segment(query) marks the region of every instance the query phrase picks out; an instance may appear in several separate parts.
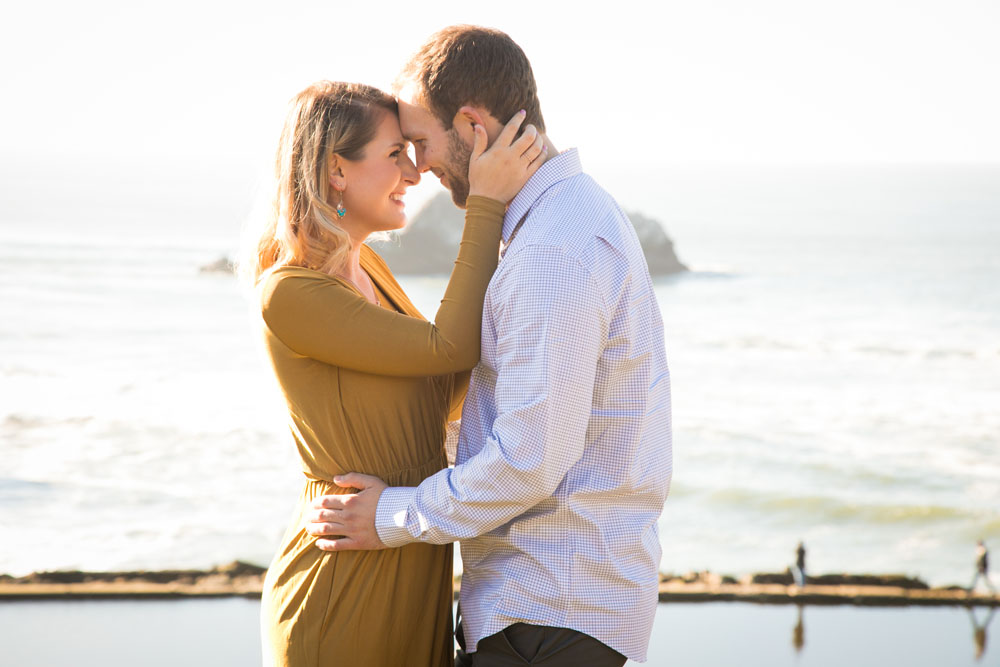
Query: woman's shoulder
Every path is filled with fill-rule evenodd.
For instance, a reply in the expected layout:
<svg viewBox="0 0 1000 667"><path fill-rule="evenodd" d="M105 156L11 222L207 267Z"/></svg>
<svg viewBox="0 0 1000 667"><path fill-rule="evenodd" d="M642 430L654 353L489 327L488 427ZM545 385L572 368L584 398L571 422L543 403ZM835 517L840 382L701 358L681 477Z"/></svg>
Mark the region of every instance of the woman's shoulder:
<svg viewBox="0 0 1000 667"><path fill-rule="evenodd" d="M261 303L265 308L276 300L280 300L288 298L296 298L297 295L314 292L318 288L340 288L349 289L341 279L320 271L303 267L285 265L271 269L261 278L258 284L258 290Z"/></svg>
<svg viewBox="0 0 1000 667"><path fill-rule="evenodd" d="M297 284L336 282L340 282L338 279L326 273L316 270L303 267L285 265L272 268L261 277L259 285L263 291L270 291L281 285L288 288Z"/></svg>

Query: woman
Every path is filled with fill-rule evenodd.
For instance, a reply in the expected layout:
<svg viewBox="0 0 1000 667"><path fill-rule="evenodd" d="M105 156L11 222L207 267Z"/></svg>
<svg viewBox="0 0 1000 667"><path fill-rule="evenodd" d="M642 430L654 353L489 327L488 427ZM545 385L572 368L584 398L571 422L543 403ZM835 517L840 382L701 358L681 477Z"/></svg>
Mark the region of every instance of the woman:
<svg viewBox="0 0 1000 667"><path fill-rule="evenodd" d="M303 528L312 498L324 494L350 491L331 484L332 477L352 470L373 473L393 485L414 485L446 465L443 444L447 415L461 400L468 372L478 360L482 306L487 283L496 267L504 207L540 164L541 139L532 131L510 144L522 117L514 118L488 152L485 131L478 127L469 170L470 189L464 234L455 269L434 325L423 320L377 254L362 242L371 234L404 226L402 194L421 177L407 155L392 97L366 85L320 82L294 97L279 144L276 165L276 191L268 224L248 265L260 293L266 348L289 408L290 424L307 479L287 533L265 579L262 607L265 664L300 667L322 665L452 665L453 643L451 631L452 547L417 544L397 549L329 554L318 549Z"/></svg>

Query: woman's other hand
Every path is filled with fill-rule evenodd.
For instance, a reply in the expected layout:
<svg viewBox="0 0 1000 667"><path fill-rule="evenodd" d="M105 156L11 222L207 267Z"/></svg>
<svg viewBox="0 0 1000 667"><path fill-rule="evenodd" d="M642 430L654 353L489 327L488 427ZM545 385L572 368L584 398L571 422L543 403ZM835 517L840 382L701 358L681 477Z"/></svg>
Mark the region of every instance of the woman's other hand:
<svg viewBox="0 0 1000 667"><path fill-rule="evenodd" d="M520 137L515 139L518 129L526 116L522 111L517 113L504 127L491 147L487 150L488 139L485 128L480 124L474 126L474 139L469 168L469 195L483 196L505 203L513 199L527 181L537 170L545 160L546 148L543 137L532 124L527 125Z"/></svg>

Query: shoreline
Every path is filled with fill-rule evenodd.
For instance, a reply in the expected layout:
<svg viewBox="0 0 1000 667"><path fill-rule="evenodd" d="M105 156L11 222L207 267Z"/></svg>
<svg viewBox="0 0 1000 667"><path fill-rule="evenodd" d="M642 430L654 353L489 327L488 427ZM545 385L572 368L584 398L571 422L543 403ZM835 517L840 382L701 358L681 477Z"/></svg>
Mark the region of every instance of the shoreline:
<svg viewBox="0 0 1000 667"><path fill-rule="evenodd" d="M896 575L831 574L808 577L804 587L795 586L789 573L762 573L736 578L700 571L681 576L661 575L658 598L660 603L743 602L770 605L848 605L872 607L933 606L1000 607L1000 594L979 592L970 595L960 586L930 587L919 579ZM24 600L165 599L220 598L239 597L253 599L260 598L266 568L237 561L211 570L184 570L109 572L64 571L35 573L17 578L0 574L0 602ZM456 578L455 593L457 599L459 582Z"/></svg>

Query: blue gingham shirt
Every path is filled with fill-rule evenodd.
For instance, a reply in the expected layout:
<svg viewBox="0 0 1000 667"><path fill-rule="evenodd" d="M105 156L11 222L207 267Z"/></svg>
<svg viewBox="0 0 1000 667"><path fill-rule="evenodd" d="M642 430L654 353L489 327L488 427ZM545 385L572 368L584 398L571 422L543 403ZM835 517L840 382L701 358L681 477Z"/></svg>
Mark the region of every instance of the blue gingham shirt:
<svg viewBox="0 0 1000 667"><path fill-rule="evenodd" d="M575 149L549 159L513 200L504 219L503 238L509 244L485 295L480 363L474 369L463 411L455 465L413 487L385 489L379 501L375 525L382 542L391 547L418 541L441 544L460 540L464 570L460 598L467 651L475 651L478 641L517 622L570 628L588 634L635 661L644 661L656 608L660 551L657 524L668 492L672 467L670 390L661 319L645 259L631 223L613 199L583 172ZM528 215L512 239L511 234L524 214Z"/></svg>

